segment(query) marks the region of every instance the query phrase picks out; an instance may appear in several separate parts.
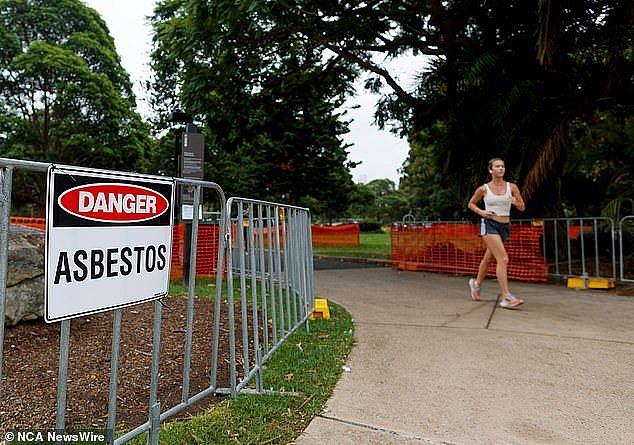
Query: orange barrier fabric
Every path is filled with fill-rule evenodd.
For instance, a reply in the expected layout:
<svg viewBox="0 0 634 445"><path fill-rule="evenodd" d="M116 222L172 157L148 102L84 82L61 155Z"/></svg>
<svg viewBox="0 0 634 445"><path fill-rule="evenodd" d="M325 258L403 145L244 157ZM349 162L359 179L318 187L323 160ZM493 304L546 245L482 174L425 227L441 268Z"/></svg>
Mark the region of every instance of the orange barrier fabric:
<svg viewBox="0 0 634 445"><path fill-rule="evenodd" d="M312 233L312 245L315 247L360 247L359 230L359 224L344 224L346 225L332 226L322 226L312 225L311 229Z"/></svg>
<svg viewBox="0 0 634 445"><path fill-rule="evenodd" d="M278 241L275 232L275 226L271 227L271 230L265 226L260 230L260 225L256 222L254 229L253 227L254 246L259 246L260 241L260 237L262 237L262 242L265 248L269 245L269 230L271 233L271 238L270 242L272 246L275 246ZM238 233L237 229L238 225L237 223L231 223L231 237L235 246L238 241ZM284 225L278 225L277 229L280 245L283 250L285 240L284 235ZM243 230L242 234L243 240L247 240L249 233L249 226L243 224Z"/></svg>
<svg viewBox="0 0 634 445"><path fill-rule="evenodd" d="M486 249L482 238L478 236L479 224L442 222L429 223L395 224L391 227L392 263L395 268L407 270L417 270L472 275L476 275L481 260ZM509 258L508 278L525 281L542 282L546 281L548 276L548 267L541 251L540 240L543 235L543 226L529 223L512 223L509 241L505 245ZM488 276L495 277L495 260L489 267Z"/></svg>
<svg viewBox="0 0 634 445"><path fill-rule="evenodd" d="M583 232L585 237L586 236L594 234L593 233L593 227L589 226L570 226L568 230L568 235L569 239L573 240L577 240L581 237L581 233Z"/></svg>
<svg viewBox="0 0 634 445"><path fill-rule="evenodd" d="M219 238L219 225L199 225L198 232L196 263L196 276L215 276L217 269ZM183 277L184 270L185 238L185 227L182 223L174 226L173 230L172 251L170 279L179 279Z"/></svg>
<svg viewBox="0 0 634 445"><path fill-rule="evenodd" d="M10 216L10 224L25 226L31 227L43 230L47 229L46 228L46 222L45 218L24 217L20 217Z"/></svg>

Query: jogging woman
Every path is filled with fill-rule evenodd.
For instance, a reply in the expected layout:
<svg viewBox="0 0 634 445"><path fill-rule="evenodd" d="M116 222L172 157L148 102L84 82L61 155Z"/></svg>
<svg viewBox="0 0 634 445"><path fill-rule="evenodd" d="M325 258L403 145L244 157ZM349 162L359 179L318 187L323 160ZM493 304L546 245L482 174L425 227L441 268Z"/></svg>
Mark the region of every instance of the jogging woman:
<svg viewBox="0 0 634 445"><path fill-rule="evenodd" d="M507 271L509 259L504 244L508 240L510 233L510 210L512 204L520 211L525 211L525 205L517 185L504 180L505 166L503 159L493 157L488 164L488 169L491 179L485 184L477 188L468 204L468 208L481 217L480 236L484 239L486 246L486 251L479 266L477 277L469 279L469 287L471 298L475 301L480 301L480 286L486 276L490 264L495 257L496 263L496 276L502 291L501 308L515 308L524 302L512 294L509 289ZM484 199L485 210L481 209L477 204Z"/></svg>

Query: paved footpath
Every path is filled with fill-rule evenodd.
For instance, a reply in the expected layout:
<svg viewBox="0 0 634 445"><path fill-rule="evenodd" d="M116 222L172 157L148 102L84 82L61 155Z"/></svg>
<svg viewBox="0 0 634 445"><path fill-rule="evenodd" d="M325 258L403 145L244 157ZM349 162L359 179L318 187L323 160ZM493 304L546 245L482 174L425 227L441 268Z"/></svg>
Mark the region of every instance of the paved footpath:
<svg viewBox="0 0 634 445"><path fill-rule="evenodd" d="M357 343L348 360L350 371L344 373L323 413L312 421L297 443L301 445L330 444L634 444L634 297L616 296L612 291L568 289L561 285L511 283L512 290L527 301L519 310L501 309L495 305L499 288L493 280L483 286L484 302L472 302L468 296L466 278L421 272L400 272L390 268L373 266L344 269L316 270L315 277L317 296L331 300L345 307L354 317Z"/></svg>

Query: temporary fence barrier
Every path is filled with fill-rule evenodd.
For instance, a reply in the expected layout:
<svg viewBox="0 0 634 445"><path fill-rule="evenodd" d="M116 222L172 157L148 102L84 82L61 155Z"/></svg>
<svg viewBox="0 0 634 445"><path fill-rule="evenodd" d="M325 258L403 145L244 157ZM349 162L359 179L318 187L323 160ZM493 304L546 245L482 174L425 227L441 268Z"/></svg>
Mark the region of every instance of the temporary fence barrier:
<svg viewBox="0 0 634 445"><path fill-rule="evenodd" d="M308 328L308 317L314 311L313 267L309 209L237 197L228 199L226 213L233 229L229 231L227 275L229 284L237 279L235 287L228 285L229 316L230 324L234 324L234 292L239 294L238 304L241 311L241 332L230 330L231 374L231 394L241 391L254 377L257 391L262 392L262 373L263 365L287 338L303 324ZM240 356L241 369L236 369L236 355ZM242 345L236 345L236 339L239 335L242 339Z"/></svg>
<svg viewBox="0 0 634 445"><path fill-rule="evenodd" d="M198 237L196 261L196 277L208 277L215 276L217 272L217 265L218 251L220 243L220 228L219 223L209 224L201 223L198 227ZM184 277L186 261L186 225L182 223L174 226L173 232L171 266L171 279L179 279Z"/></svg>
<svg viewBox="0 0 634 445"><path fill-rule="evenodd" d="M215 276L217 268L217 260L219 241L219 225L217 221L212 224L200 223L198 230L198 243L196 267L196 276ZM360 245L358 224L348 224L339 226L320 226L312 225L313 246L326 247L336 247L347 246L356 247ZM174 226L171 262L171 279L179 279L184 277L184 273L186 261L186 225L181 223ZM45 230L46 218L10 216L10 224L32 227ZM235 223L231 230L235 237L236 230ZM265 241L267 234L266 227L264 233Z"/></svg>
<svg viewBox="0 0 634 445"><path fill-rule="evenodd" d="M344 225L332 226L321 226L313 225L312 227L313 247L358 247L360 244L360 235L359 224L342 224Z"/></svg>
<svg viewBox="0 0 634 445"><path fill-rule="evenodd" d="M201 223L198 227L198 242L196 260L196 277L212 277L216 275L217 271L217 260L219 244L219 223L210 224ZM174 224L173 231L170 279L179 279L184 278L187 260L186 241L188 237L186 223ZM44 230L46 225L46 219L38 217L20 217L10 216L10 224L24 226ZM237 235L236 224L233 223L230 230L234 239ZM265 245L267 241L268 229L265 227L263 236Z"/></svg>
<svg viewBox="0 0 634 445"><path fill-rule="evenodd" d="M621 219L618 226L619 250L619 276L621 282L630 283L634 283L634 216L626 216Z"/></svg>
<svg viewBox="0 0 634 445"><path fill-rule="evenodd" d="M616 261L616 235L614 223L611 218L603 217L577 217L575 218L545 218L540 220L544 227L544 233L541 241L542 253L549 266L549 277L563 279L574 277L585 279L591 277L599 277L617 280Z"/></svg>
<svg viewBox="0 0 634 445"><path fill-rule="evenodd" d="M255 376L257 390L262 391L262 367L283 342L303 323L308 330L308 316L314 308L312 251L311 246L310 217L307 209L233 197L228 203L220 186L211 182L174 178L169 178L176 186L193 188L193 215L191 224L184 346L181 355L183 364L180 402L170 406L160 404L163 394L159 394L162 311L162 299L154 299L153 310L151 360L149 380L148 420L119 437L115 435L120 367L119 360L123 308L113 310L107 421L107 443L122 444L147 431L149 444L158 444L159 425L211 394L236 394L247 389L248 382ZM14 170L20 169L44 173L59 166L43 163L0 158L0 323L0 402L4 392L2 371L3 367L5 304L7 288L9 221L41 227L41 220L10 218L12 182ZM194 317L202 315L194 312L196 277L200 274L215 275L215 291L213 299L213 338L205 347L210 351L211 361L207 386L194 392L191 385L193 332ZM57 432L65 431L69 357L73 357L70 343L71 319L60 321L60 337L55 428ZM204 202L216 201L221 210L218 226L199 225L199 207L206 191L214 194ZM220 331L221 317L228 322L230 359L228 364L219 363ZM251 215L234 218L241 228L247 220L251 226L243 230L231 230L231 208L250 209ZM214 262L203 265L198 264L198 249L210 244ZM217 377L221 366L228 366L231 376L227 386L219 385ZM234 273L239 277L240 301L234 302ZM220 311L225 287L229 302L226 313ZM178 261L184 263L185 251L175 244ZM176 225L173 238L181 239L186 231ZM242 314L242 322L236 327L234 304ZM251 303L247 301L247 281L251 284ZM242 340L242 349L236 347L236 339ZM238 258L238 265L234 266L233 257ZM242 355L238 362L236 349ZM245 367L238 371L238 363Z"/></svg>
<svg viewBox="0 0 634 445"><path fill-rule="evenodd" d="M46 222L45 218L33 217L18 217L10 216L10 224L18 225L23 226L30 227L42 230L45 230L46 226Z"/></svg>
<svg viewBox="0 0 634 445"><path fill-rule="evenodd" d="M511 235L506 247L509 258L508 278L526 281L545 281L549 278L598 277L617 279L616 262L616 235L621 241L627 237L622 224L617 235L612 219L601 217L586 217L582 218L547 218L536 220L514 220L511 224ZM396 223L391 227L393 266L400 269L433 271L472 275L476 274L485 249L484 243L478 235L480 225L467 222L418 222ZM621 244L619 258L622 265L627 263L627 255L623 254L629 244ZM489 269L489 277L494 275L494 262Z"/></svg>
<svg viewBox="0 0 634 445"><path fill-rule="evenodd" d="M427 271L462 274L476 274L486 247L478 235L479 225L466 222L441 222L396 223L391 226L392 256L392 265L398 269ZM510 238L506 246L510 261L508 272L509 278L527 281L543 282L547 280L547 265L540 252L540 239L543 232L542 224L526 223L513 223ZM488 275L495 275L493 264Z"/></svg>
<svg viewBox="0 0 634 445"><path fill-rule="evenodd" d="M115 444L123 444L143 433L148 432L148 444L159 444L159 427L162 422L176 415L200 400L222 390L217 386L218 358L221 312L221 297L223 286L223 273L216 274L216 279L213 318L212 360L208 386L194 394L190 393L190 379L192 355L195 289L196 285L197 255L200 216L199 207L204 198L203 193L207 191L215 192L219 208L223 210L226 202L223 190L217 183L179 178L173 178L177 186L193 188L193 196L189 261L186 324L181 393L181 402L163 411L159 399L158 389L162 311L163 303L159 300L154 301L154 315L149 410L148 421L121 436L111 442ZM116 396L118 373L118 359L113 359L111 366L111 396L108 413L108 433L114 438L116 407ZM118 353L121 324L121 309L115 311L113 334L113 353ZM225 244L224 237L219 237L216 264L225 264ZM220 222L220 232L225 233L226 219L222 212Z"/></svg>

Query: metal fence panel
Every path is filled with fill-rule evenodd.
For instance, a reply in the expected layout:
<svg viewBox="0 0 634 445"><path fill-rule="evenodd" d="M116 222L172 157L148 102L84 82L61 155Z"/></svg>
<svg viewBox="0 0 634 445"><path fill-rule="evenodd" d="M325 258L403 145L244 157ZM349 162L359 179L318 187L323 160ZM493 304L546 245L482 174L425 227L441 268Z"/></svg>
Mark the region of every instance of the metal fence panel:
<svg viewBox="0 0 634 445"><path fill-rule="evenodd" d="M186 339L186 346L184 351L183 392L181 403L161 413L158 390L160 350L161 311L162 303L158 299L154 303L154 313L151 368L149 390L148 421L119 438L115 440L114 430L116 422L116 405L118 384L121 320L122 309L115 310L113 316L112 343L110 365L110 378L108 402L107 437L108 443L123 443L143 432L149 431L149 443L158 443L158 432L159 422L181 411L201 398L212 393L216 388L215 373L217 369L213 368L208 388L193 395L189 395L189 370L191 358L191 346L195 269L196 240L198 217L195 213L193 222L192 243L190 262L194 263L190 269L188 297ZM38 172L46 172L51 164L7 159L0 159L2 170L2 187L0 223L0 300L0 365L2 360L4 329L4 316L6 293L8 229L11 204L12 174L14 169L23 169ZM56 412L55 427L58 431L64 431L65 425L69 356L73 354L70 348L71 320L65 320L60 323L60 337ZM177 183L194 187L194 209L196 214L203 188L214 192L218 201L218 207L224 211L226 201L222 189L216 184L208 182L178 179L172 179ZM214 336L212 357L217 364L218 347L219 317L215 317ZM218 273L215 300L216 315L219 313L222 285L222 273ZM224 239L221 239L218 251L218 265L224 264ZM221 231L224 231L224 218L221 218ZM0 385L0 397L3 389Z"/></svg>
<svg viewBox="0 0 634 445"><path fill-rule="evenodd" d="M633 247L634 243L634 216L630 215L622 218L619 222L618 235L619 233L619 273L620 281L628 283L634 282L634 251Z"/></svg>
<svg viewBox="0 0 634 445"><path fill-rule="evenodd" d="M622 267L628 268L627 257L622 253L631 246L631 221L628 217L623 219L617 232L613 220L606 217L578 217L574 218L550 218L512 221L511 239L507 245L507 251L512 258L508 277L530 281L539 281L539 277L565 279L571 277L589 278L594 277L617 280L617 258ZM475 274L485 247L477 237L477 225L464 221L426 221L418 222L409 220L403 223L395 223L392 228L392 260L395 267L413 270L426 270L451 273L466 274ZM628 272L621 272L622 281Z"/></svg>
<svg viewBox="0 0 634 445"><path fill-rule="evenodd" d="M581 277L579 278L598 277L617 279L616 268L616 259L617 255L616 244L616 233L614 223L609 217L576 217L574 218L545 218L540 220L544 225L544 234L542 240L542 252L549 266L549 276L557 278Z"/></svg>
<svg viewBox="0 0 634 445"><path fill-rule="evenodd" d="M228 200L226 213L228 219L227 290L231 325L235 323L235 307L241 315L241 324L230 332L231 368L231 386L228 390L232 395L244 390L254 378L257 392L262 392L262 367L285 340L303 324L308 330L308 318L314 309L313 271L310 215L308 209L299 207L244 198L233 197ZM237 363L243 365L238 369Z"/></svg>
<svg viewBox="0 0 634 445"><path fill-rule="evenodd" d="M181 401L173 406L162 406L159 391L159 374L163 301L155 300L153 307L151 363L147 412L147 421L115 439L115 426L117 422L117 399L120 370L120 347L123 309L113 310L107 422L107 443L122 444L143 433L148 432L148 443L158 444L159 424L213 393L234 395L245 390L255 376L256 391L262 392L262 366L291 334L303 324L308 328L308 318L314 309L313 272L310 215L308 209L280 204L235 197L227 201L220 186L211 182L172 178L177 186L193 188L193 218L191 222L189 261L186 278L187 288L186 325L184 336ZM211 345L211 367L208 386L192 394L190 382L191 376L192 351L199 223L199 203L215 200L220 210L213 310L213 333ZM7 281L8 237L13 171L19 169L45 173L51 164L0 158L0 328L0 397L2 397L2 376L5 306ZM73 354L70 344L71 320L62 320L60 324L60 339L57 390L56 430L65 430L67 388L69 359ZM220 387L217 383L221 317L229 324L229 387ZM220 314L224 288L229 302L227 312ZM239 294L239 301L234 301L234 275L238 275L235 286ZM239 326L235 321L236 308L242 316ZM241 348L236 347L236 336L241 339ZM203 200L205 191L214 195ZM238 363L243 363L242 369L238 370Z"/></svg>

